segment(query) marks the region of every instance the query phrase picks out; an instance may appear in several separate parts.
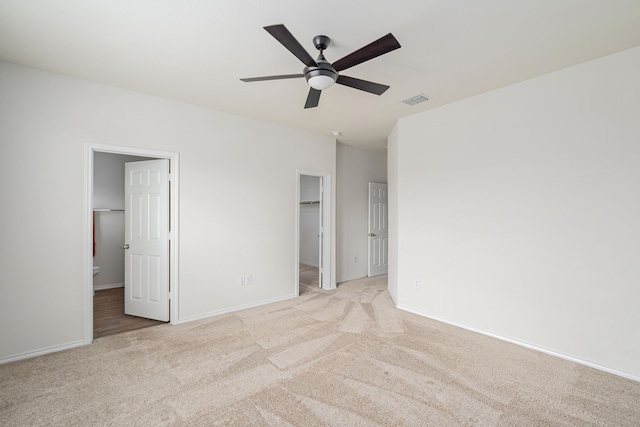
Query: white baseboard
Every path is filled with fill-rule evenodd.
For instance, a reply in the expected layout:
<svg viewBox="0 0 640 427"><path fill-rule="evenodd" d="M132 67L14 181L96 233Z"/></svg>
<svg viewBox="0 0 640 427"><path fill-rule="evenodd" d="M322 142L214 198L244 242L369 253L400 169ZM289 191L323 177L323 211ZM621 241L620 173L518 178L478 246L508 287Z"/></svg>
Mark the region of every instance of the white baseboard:
<svg viewBox="0 0 640 427"><path fill-rule="evenodd" d="M396 308L399 308L395 296L390 292L389 291L387 287L387 292L389 295L393 303Z"/></svg>
<svg viewBox="0 0 640 427"><path fill-rule="evenodd" d="M93 288L94 291L101 290L109 289L118 288L124 287L124 283L114 283L114 284L94 285Z"/></svg>
<svg viewBox="0 0 640 427"><path fill-rule="evenodd" d="M288 296L271 299L254 303L237 306L227 309L220 310L206 313L200 315L187 317L179 320L174 324L179 324L186 323L207 318L219 315L251 308L273 303L295 298L298 296L294 294Z"/></svg>
<svg viewBox="0 0 640 427"><path fill-rule="evenodd" d="M358 275L342 277L338 279L337 278L337 283L347 282L348 281L360 279L365 278L367 277L365 273L364 275Z"/></svg>
<svg viewBox="0 0 640 427"><path fill-rule="evenodd" d="M556 357L567 360L609 373L635 381L640 382L640 376L620 371L586 360L581 359L561 352L527 342L493 333L433 316L426 313L403 306L397 305L397 308L411 313L460 328L504 341Z"/></svg>
<svg viewBox="0 0 640 427"><path fill-rule="evenodd" d="M0 359L0 364L3 364L34 357L56 352L66 350L84 345L84 341L81 340L57 346L50 347L28 352L17 355L11 356L7 358Z"/></svg>

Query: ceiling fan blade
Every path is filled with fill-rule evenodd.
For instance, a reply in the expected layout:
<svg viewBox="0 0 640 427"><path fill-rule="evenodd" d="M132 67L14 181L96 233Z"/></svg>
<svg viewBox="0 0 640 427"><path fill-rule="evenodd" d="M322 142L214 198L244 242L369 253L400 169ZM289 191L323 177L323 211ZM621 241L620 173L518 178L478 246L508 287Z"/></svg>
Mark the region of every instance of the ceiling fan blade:
<svg viewBox="0 0 640 427"><path fill-rule="evenodd" d="M265 26L264 29L268 32L282 44L286 48L292 53L302 62L307 66L312 67L316 67L317 63L283 24L277 24L279 25Z"/></svg>
<svg viewBox="0 0 640 427"><path fill-rule="evenodd" d="M288 75L282 75L268 76L260 77L248 78L244 78L240 79L241 81L246 82L264 81L273 80L287 79L304 77L304 75L302 74L290 74Z"/></svg>
<svg viewBox="0 0 640 427"><path fill-rule="evenodd" d="M402 47L393 35L390 33L381 38L342 58L331 65L338 71L341 71L397 49Z"/></svg>
<svg viewBox="0 0 640 427"><path fill-rule="evenodd" d="M359 79L342 75L340 75L337 80L336 83L340 84L374 94L379 95L383 94L390 86L380 84L369 81Z"/></svg>
<svg viewBox="0 0 640 427"><path fill-rule="evenodd" d="M304 107L305 109L309 108L313 108L318 106L321 93L321 91L313 88L310 88L310 90Z"/></svg>

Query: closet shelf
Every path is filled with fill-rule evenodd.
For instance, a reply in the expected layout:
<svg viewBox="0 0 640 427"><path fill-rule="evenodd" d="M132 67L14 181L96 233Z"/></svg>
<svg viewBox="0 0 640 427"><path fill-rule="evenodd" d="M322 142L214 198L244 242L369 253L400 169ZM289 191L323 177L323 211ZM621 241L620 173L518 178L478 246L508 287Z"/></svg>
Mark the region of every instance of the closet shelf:
<svg viewBox="0 0 640 427"><path fill-rule="evenodd" d="M314 204L318 204L321 202L319 201L302 201L300 202L301 206L303 204L307 204L311 205Z"/></svg>
<svg viewBox="0 0 640 427"><path fill-rule="evenodd" d="M98 208L94 208L93 211L96 212L124 212L124 209L114 209Z"/></svg>

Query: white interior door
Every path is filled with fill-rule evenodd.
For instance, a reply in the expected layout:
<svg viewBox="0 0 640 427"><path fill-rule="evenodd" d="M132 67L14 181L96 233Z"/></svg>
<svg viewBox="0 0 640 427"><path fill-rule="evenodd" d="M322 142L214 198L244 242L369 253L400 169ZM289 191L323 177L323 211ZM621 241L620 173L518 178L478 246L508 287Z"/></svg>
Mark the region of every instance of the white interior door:
<svg viewBox="0 0 640 427"><path fill-rule="evenodd" d="M368 234L369 244L369 253L368 276L371 277L388 273L388 205L387 184L373 183L369 183L369 230Z"/></svg>
<svg viewBox="0 0 640 427"><path fill-rule="evenodd" d="M125 163L125 314L169 322L169 159L159 159L147 161Z"/></svg>

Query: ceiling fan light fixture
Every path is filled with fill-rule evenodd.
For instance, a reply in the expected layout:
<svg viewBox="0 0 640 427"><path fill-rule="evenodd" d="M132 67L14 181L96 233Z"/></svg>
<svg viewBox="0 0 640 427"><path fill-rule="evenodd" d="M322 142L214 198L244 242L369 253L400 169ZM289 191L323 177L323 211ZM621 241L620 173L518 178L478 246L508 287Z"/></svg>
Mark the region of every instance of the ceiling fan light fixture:
<svg viewBox="0 0 640 427"><path fill-rule="evenodd" d="M332 86L337 81L338 74L332 70L325 68L308 67L305 70L305 77L309 85L313 88L317 90L323 90L328 88Z"/></svg>
<svg viewBox="0 0 640 427"><path fill-rule="evenodd" d="M332 86L336 81L330 76L324 75L318 75L310 78L309 77L308 84L315 89L319 90L323 90L328 88Z"/></svg>

